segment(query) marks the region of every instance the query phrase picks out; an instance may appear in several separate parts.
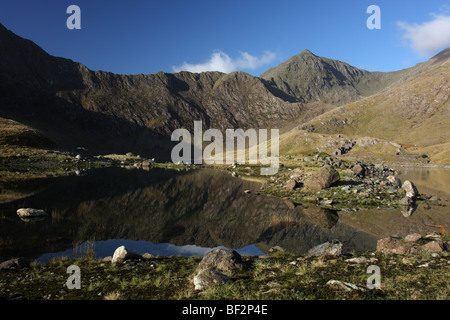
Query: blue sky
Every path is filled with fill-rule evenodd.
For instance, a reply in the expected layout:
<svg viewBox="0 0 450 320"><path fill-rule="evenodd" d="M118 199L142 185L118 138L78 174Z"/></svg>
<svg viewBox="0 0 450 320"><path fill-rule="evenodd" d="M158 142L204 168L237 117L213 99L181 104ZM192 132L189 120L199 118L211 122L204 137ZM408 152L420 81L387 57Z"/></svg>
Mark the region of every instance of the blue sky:
<svg viewBox="0 0 450 320"><path fill-rule="evenodd" d="M258 76L266 70L307 49L318 55L347 62L357 67L372 71L392 71L409 67L426 60L442 49L450 46L450 2L438 0L419 1L367 0L316 1L214 0L134 0L128 1L98 0L8 1L0 0L0 23L17 34L33 41L50 54L67 58L82 63L92 70L101 70L124 74L153 73L160 71L173 72L184 69L193 71L217 68L221 68L227 72L237 69ZM69 5L78 5L81 10L81 30L69 30L66 26L66 21L70 15L65 12ZM365 24L370 15L365 11L373 3L381 8L381 29L369 30Z"/></svg>

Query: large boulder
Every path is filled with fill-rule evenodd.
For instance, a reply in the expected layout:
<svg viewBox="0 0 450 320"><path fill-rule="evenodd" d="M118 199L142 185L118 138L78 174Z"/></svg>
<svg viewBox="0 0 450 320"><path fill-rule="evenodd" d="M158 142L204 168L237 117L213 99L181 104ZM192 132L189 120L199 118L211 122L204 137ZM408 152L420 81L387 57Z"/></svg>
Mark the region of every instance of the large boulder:
<svg viewBox="0 0 450 320"><path fill-rule="evenodd" d="M333 184L340 180L340 176L338 172L334 168L330 166L324 166L315 174L309 178L304 181L304 186L311 190L321 190L329 187Z"/></svg>
<svg viewBox="0 0 450 320"><path fill-rule="evenodd" d="M229 277L215 270L210 268L206 268L199 271L194 277L194 286L196 290L204 290L210 287L215 286L221 285L226 283L230 283L233 281Z"/></svg>
<svg viewBox="0 0 450 320"><path fill-rule="evenodd" d="M411 181L407 180L403 182L402 189L404 189L407 197L413 199L417 196L419 195L419 193L416 187Z"/></svg>
<svg viewBox="0 0 450 320"><path fill-rule="evenodd" d="M388 254L397 254L402 255L409 254L411 251L412 245L404 243L404 242L399 239L392 237L389 237L378 240L377 245L376 251L381 253Z"/></svg>
<svg viewBox="0 0 450 320"><path fill-rule="evenodd" d="M199 270L210 268L215 268L224 271L230 271L234 269L242 267L242 259L239 253L234 250L224 249L219 248L209 251L203 258L200 262L198 266Z"/></svg>
<svg viewBox="0 0 450 320"><path fill-rule="evenodd" d="M337 256L342 254L342 246L343 246L341 242L337 240L333 240L330 242L326 242L316 246L312 248L308 251L308 255L312 256L316 256L327 255Z"/></svg>

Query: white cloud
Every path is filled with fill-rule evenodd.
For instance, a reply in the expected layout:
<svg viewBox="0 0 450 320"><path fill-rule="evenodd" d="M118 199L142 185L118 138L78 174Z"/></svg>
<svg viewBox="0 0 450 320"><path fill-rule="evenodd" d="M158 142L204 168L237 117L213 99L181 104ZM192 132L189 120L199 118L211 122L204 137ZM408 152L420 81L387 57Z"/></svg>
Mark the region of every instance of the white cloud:
<svg viewBox="0 0 450 320"><path fill-rule="evenodd" d="M442 14L432 14L433 20L419 24L410 24L406 22L398 21L397 26L404 31L404 38L409 41L411 48L422 56L427 56L445 48L450 47L450 16Z"/></svg>
<svg viewBox="0 0 450 320"><path fill-rule="evenodd" d="M205 61L204 63L194 64L190 64L186 62L180 66L172 66L173 72L186 71L197 73L208 71L218 71L226 73L242 70L254 70L271 62L276 58L276 54L268 51L263 54L260 58L253 56L246 52L240 52L240 56L233 60L229 55L219 50L215 50L212 54L209 60Z"/></svg>

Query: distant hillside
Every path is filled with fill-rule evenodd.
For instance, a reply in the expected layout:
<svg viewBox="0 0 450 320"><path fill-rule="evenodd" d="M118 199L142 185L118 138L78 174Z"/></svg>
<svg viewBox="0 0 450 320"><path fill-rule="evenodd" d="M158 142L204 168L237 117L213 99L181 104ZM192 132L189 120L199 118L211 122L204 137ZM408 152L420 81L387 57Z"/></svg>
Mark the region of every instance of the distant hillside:
<svg viewBox="0 0 450 320"><path fill-rule="evenodd" d="M415 75L411 75L404 81L380 93L352 103L334 109L316 117L307 123L297 127L310 132L326 134L342 134L348 137L363 137L368 136L395 142L408 148L412 147L418 152L422 151L435 156L433 160L440 162L450 162L450 151L449 147L450 135L450 49L446 49L428 61L415 67Z"/></svg>

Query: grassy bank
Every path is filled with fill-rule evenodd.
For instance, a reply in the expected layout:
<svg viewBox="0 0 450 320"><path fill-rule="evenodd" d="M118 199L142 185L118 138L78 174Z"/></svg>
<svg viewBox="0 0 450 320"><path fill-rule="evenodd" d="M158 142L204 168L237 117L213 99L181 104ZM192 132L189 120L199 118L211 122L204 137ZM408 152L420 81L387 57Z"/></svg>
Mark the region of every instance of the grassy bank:
<svg viewBox="0 0 450 320"><path fill-rule="evenodd" d="M234 282L200 291L194 289L193 280L200 257L156 257L138 261L130 260L121 265L113 265L109 262L89 257L72 260L61 258L44 265L33 263L28 267L16 269L0 270L0 299L60 300L71 300L75 299L88 300L151 300L155 299L176 300L180 299L199 300L233 299L246 300L253 299L310 300L323 299L327 300L342 299L396 300L417 299L446 300L450 293L450 273L448 252L443 252L438 255L423 252L410 256L388 255L372 252L358 254L362 261L349 260L350 255L322 257L296 256L285 252L278 252L269 257L257 257L243 256L244 267L225 274L231 278ZM69 289L66 285L69 275L66 269L71 265L80 266L81 289ZM368 290L367 279L371 276L367 272L368 265L377 265L380 269L381 289ZM337 280L357 285L359 289L349 290L327 283L331 280Z"/></svg>

